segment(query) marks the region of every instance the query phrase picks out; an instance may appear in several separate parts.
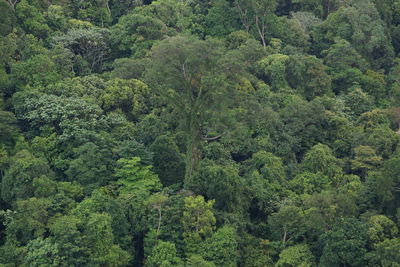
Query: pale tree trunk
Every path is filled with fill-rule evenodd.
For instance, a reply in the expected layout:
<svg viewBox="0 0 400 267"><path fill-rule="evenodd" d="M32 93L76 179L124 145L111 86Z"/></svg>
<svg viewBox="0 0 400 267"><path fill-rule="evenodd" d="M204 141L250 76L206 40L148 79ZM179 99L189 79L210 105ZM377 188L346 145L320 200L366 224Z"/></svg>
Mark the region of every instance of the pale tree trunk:
<svg viewBox="0 0 400 267"><path fill-rule="evenodd" d="M266 28L264 23L260 23L263 25L260 25L259 18L257 15L255 18L257 30L261 40L264 48L266 47L265 32L265 28Z"/></svg>
<svg viewBox="0 0 400 267"><path fill-rule="evenodd" d="M400 118L397 122L398 126L398 129L397 134L399 134L400 136Z"/></svg>
<svg viewBox="0 0 400 267"><path fill-rule="evenodd" d="M250 29L250 26L248 14L248 10L241 7L238 1L235 1L235 4L239 14L240 19L247 33Z"/></svg>
<svg viewBox="0 0 400 267"><path fill-rule="evenodd" d="M19 0L7 0L7 2L14 11L15 11L15 7Z"/></svg>
<svg viewBox="0 0 400 267"><path fill-rule="evenodd" d="M201 154L200 147L202 138L201 137L200 130L196 123L193 120L190 124L190 130L189 135L187 141L186 164L185 177L184 186L187 190L190 185L192 181L192 179L193 173L198 166L199 160L200 162Z"/></svg>

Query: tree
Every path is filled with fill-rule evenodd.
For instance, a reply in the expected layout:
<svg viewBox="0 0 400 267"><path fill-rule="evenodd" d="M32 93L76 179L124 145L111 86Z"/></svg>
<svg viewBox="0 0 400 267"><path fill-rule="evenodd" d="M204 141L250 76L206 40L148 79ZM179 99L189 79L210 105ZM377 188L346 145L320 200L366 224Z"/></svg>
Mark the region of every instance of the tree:
<svg viewBox="0 0 400 267"><path fill-rule="evenodd" d="M47 176L52 178L54 174L50 169L46 162L41 159L35 158L29 151L25 150L20 150L13 158L10 167L5 173L3 179L2 178L1 191L3 200L10 204L19 199L25 199L33 196L34 192L33 183L34 179L43 176Z"/></svg>
<svg viewBox="0 0 400 267"><path fill-rule="evenodd" d="M47 238L43 239L39 238L30 241L26 247L27 252L24 258L25 263L31 266L39 267L40 266L50 266L52 267L61 266L62 259L59 254L59 250L58 245L54 242L52 238Z"/></svg>
<svg viewBox="0 0 400 267"><path fill-rule="evenodd" d="M108 0L91 0L83 2L75 0L70 0L68 3L68 7L70 12L73 17L79 19L91 22L99 26L103 27L111 22L111 18L110 1Z"/></svg>
<svg viewBox="0 0 400 267"><path fill-rule="evenodd" d="M57 44L69 49L76 57L75 62L81 57L86 61L88 65L90 70L96 72L100 72L104 63L107 58L109 51L107 40L109 33L108 29L92 28L88 29L71 29L65 34L53 37L53 44ZM75 71L79 73L79 69Z"/></svg>
<svg viewBox="0 0 400 267"><path fill-rule="evenodd" d="M114 176L118 179L117 183L121 186L121 192L131 193L136 194L144 191L145 192L158 191L161 187L161 185L158 176L151 171L152 166L143 166L140 162L140 158L136 157L131 158L133 159L126 159L122 158L117 161L117 165Z"/></svg>
<svg viewBox="0 0 400 267"><path fill-rule="evenodd" d="M301 164L304 171L315 173L319 172L323 174L328 176L330 179L334 179L334 177L340 175L342 171L339 160L333 155L332 150L328 146L321 144L317 144L310 149L306 154Z"/></svg>
<svg viewBox="0 0 400 267"><path fill-rule="evenodd" d="M308 267L316 266L314 257L310 250L306 244L301 244L293 246L284 249L279 255L279 259L275 266L278 267L287 267L291 266Z"/></svg>
<svg viewBox="0 0 400 267"><path fill-rule="evenodd" d="M373 101L372 97L368 94L363 91L358 85L357 87L353 88L352 89L348 94L344 96L344 101L347 107L349 107L349 112L352 117L357 117L361 115L361 114L365 112L370 111L374 108Z"/></svg>
<svg viewBox="0 0 400 267"><path fill-rule="evenodd" d="M312 56L294 55L289 58L287 65L287 77L288 83L292 88L296 88L298 90L309 100L311 100L318 96L328 95L328 96L332 94L331 87L331 77L327 73L327 67L323 64L321 60Z"/></svg>
<svg viewBox="0 0 400 267"><path fill-rule="evenodd" d="M123 55L127 56L132 55L136 58L143 57L148 49L152 47L153 43L157 40L160 40L167 36L168 30L167 26L158 18L151 17L146 14L142 14L142 12L130 12L130 13L120 18L118 23L113 26L110 39L111 39L112 48L117 55Z"/></svg>
<svg viewBox="0 0 400 267"><path fill-rule="evenodd" d="M13 102L17 118L21 119L29 123L33 131L45 131L50 129L56 133L59 141L67 143L70 145L79 145L91 140L96 139L96 131L101 129L105 130L107 128L103 119L102 111L99 106L81 98L73 97L62 97L34 92L30 93L22 92L13 95Z"/></svg>
<svg viewBox="0 0 400 267"><path fill-rule="evenodd" d="M289 183L292 191L298 194L309 194L318 193L326 189L328 189L332 182L329 178L329 177L324 174L320 172L315 173L309 172L303 172L303 173L296 175L294 179L292 179Z"/></svg>
<svg viewBox="0 0 400 267"><path fill-rule="evenodd" d="M0 110L0 144L4 145L6 148L10 148L14 145L15 145L17 138L19 134L19 130L16 126L16 119L14 114L10 112Z"/></svg>
<svg viewBox="0 0 400 267"><path fill-rule="evenodd" d="M398 233L398 229L395 223L387 217L383 215L375 215L370 218L368 222L368 232L369 242L372 247L374 247L380 243L386 240L391 239L396 237Z"/></svg>
<svg viewBox="0 0 400 267"><path fill-rule="evenodd" d="M189 255L198 253L201 245L201 242L208 237L210 237L215 227L216 219L213 213L213 207L214 201L212 200L206 202L202 196L190 196L185 198L184 203L182 222L184 230L183 235L186 247L185 252Z"/></svg>
<svg viewBox="0 0 400 267"><path fill-rule="evenodd" d="M84 244L84 239L82 233L82 222L75 216L68 215L58 217L53 220L50 226L50 233L53 235L54 239L53 239L59 249L59 255L63 260L64 266L76 265L87 265L89 262L89 252L88 248Z"/></svg>
<svg viewBox="0 0 400 267"><path fill-rule="evenodd" d="M196 255L191 255L188 259L185 266L188 267L196 267L200 266L205 267L215 267L215 264L212 262L204 260L202 256Z"/></svg>
<svg viewBox="0 0 400 267"><path fill-rule="evenodd" d="M17 246L24 246L31 240L38 238L43 238L47 230L47 224L50 216L49 212L50 202L48 199L39 199L34 197L24 200L18 200L15 206L15 210L6 226L6 236L8 241Z"/></svg>
<svg viewBox="0 0 400 267"><path fill-rule="evenodd" d="M354 48L377 69L382 68L386 68L391 65L391 59L393 56L393 47L389 41L389 39L386 35L385 26L379 15L378 11L372 1L365 1L355 0L352 4L329 15L327 19L317 28L324 33L322 38L325 38L332 42L332 38L338 36L350 42ZM315 37L316 43L324 43L324 40L316 36Z"/></svg>
<svg viewBox="0 0 400 267"><path fill-rule="evenodd" d="M224 166L215 164L213 162L203 161L198 171L193 178L193 184L191 187L195 192L202 193L209 199L215 199L215 208L232 212L239 211L245 203L244 204L243 190L244 182L238 174L238 170L232 166L228 165Z"/></svg>
<svg viewBox="0 0 400 267"><path fill-rule="evenodd" d="M340 220L354 216L357 214L357 208L354 197L346 193L341 193L331 190L327 190L320 193L307 196L303 202L304 216L304 223L305 235L312 240L317 240L323 234L328 232Z"/></svg>
<svg viewBox="0 0 400 267"><path fill-rule="evenodd" d="M154 172L157 173L160 178L160 180L164 186L168 186L174 184L183 182L185 164L183 156L180 152L179 149L173 140L167 136L163 135L158 137L150 147L150 149L154 154Z"/></svg>
<svg viewBox="0 0 400 267"><path fill-rule="evenodd" d="M334 225L332 230L322 235L321 240L323 244L322 254L320 264L327 266L333 266L340 264L354 266L365 266L365 260L367 236L366 227L362 223L355 219L351 218L345 218Z"/></svg>
<svg viewBox="0 0 400 267"><path fill-rule="evenodd" d="M205 17L206 33L211 36L220 37L226 36L232 32L234 32L237 27L238 15L236 11L229 1L223 0L218 0L213 2L212 2L207 14Z"/></svg>
<svg viewBox="0 0 400 267"><path fill-rule="evenodd" d="M108 214L104 213L101 214L97 213L92 213L89 217L84 229L85 241L87 242L86 246L90 249L90 259L94 265L113 266L124 266L128 263L130 259L130 255L125 251L121 249L118 245L114 245L114 238L111 227L111 218Z"/></svg>
<svg viewBox="0 0 400 267"><path fill-rule="evenodd" d="M156 96L150 90L147 85L140 81L135 79L127 80L117 79L113 79L105 83L105 88L99 97L100 106L107 111L121 109L128 117L130 119L137 121L145 115L150 113L152 108L154 108L156 101Z"/></svg>
<svg viewBox="0 0 400 267"><path fill-rule="evenodd" d="M14 24L15 24L16 20L14 13L14 9L15 5L14 1L16 2L18 1L12 0L8 1L0 1L0 11L1 9L0 18L0 36L5 36L11 32Z"/></svg>
<svg viewBox="0 0 400 267"><path fill-rule="evenodd" d="M271 16L273 16L273 12L275 11L276 5L275 1L267 0L260 0L262 1L254 0L247 1L243 0L236 0L235 3L241 20L243 25L247 32L255 30L263 45L263 47L267 47L267 35L271 21Z"/></svg>
<svg viewBox="0 0 400 267"><path fill-rule="evenodd" d="M11 75L11 79L14 83L17 89L23 89L26 85L35 86L45 86L55 82L61 79L61 73L57 72L57 67L55 63L48 55L45 54L33 55L30 59L25 61L21 61L13 65Z"/></svg>
<svg viewBox="0 0 400 267"><path fill-rule="evenodd" d="M45 23L45 19L40 11L36 7L32 5L26 0L22 0L16 5L15 10L16 16L21 25L26 32L34 35L40 38L46 38L50 30L49 26ZM14 0L10 0L11 3Z"/></svg>
<svg viewBox="0 0 400 267"><path fill-rule="evenodd" d="M400 259L398 252L400 248L400 240L399 238L395 238L393 239L386 239L386 240L382 242L377 244L375 250L368 253L367 257L368 257L370 265L373 266L377 266L377 265L385 267L394 267L399 265Z"/></svg>
<svg viewBox="0 0 400 267"><path fill-rule="evenodd" d="M230 267L237 266L238 255L237 251L238 245L237 239L236 232L234 228L229 226L225 226L220 228L210 237L206 239L203 245L203 250L202 254L205 259L214 263L218 266L225 267Z"/></svg>
<svg viewBox="0 0 400 267"><path fill-rule="evenodd" d="M272 54L261 60L256 63L256 69L264 80L269 84L270 84L275 91L286 89L288 86L286 78L286 70L287 62L289 61L289 57L287 55L279 54Z"/></svg>
<svg viewBox="0 0 400 267"><path fill-rule="evenodd" d="M292 239L296 240L299 236L303 235L303 231L302 227L304 215L300 208L293 206L286 205L282 206L278 212L274 213L269 217L268 222L271 231L275 239L281 241L284 245Z"/></svg>
<svg viewBox="0 0 400 267"><path fill-rule="evenodd" d="M358 173L359 173L361 177L365 178L369 170L374 170L380 166L381 166L382 162L382 158L380 156L376 155L376 153L373 148L372 148L368 146L359 146L354 149L355 156L354 160L351 161L352 169Z"/></svg>
<svg viewBox="0 0 400 267"><path fill-rule="evenodd" d="M175 266L179 267L183 266L182 260L177 256L177 252L174 244L170 242L159 241L159 243L153 249L151 254L146 260L145 266L148 267L164 267Z"/></svg>
<svg viewBox="0 0 400 267"><path fill-rule="evenodd" d="M220 42L212 39L202 40L187 36L176 36L178 37L169 38L155 45L151 51L151 61L147 69L146 76L149 84L167 99L169 103L176 109L183 119L185 131L187 135L185 185L190 184L194 170L196 169L201 158L201 143L208 138L207 128L211 128L214 131L212 122L214 122L227 105L227 101L231 100L232 96L230 84L232 76L237 74L235 65L224 57L224 50ZM227 95L231 95L228 99Z"/></svg>
<svg viewBox="0 0 400 267"><path fill-rule="evenodd" d="M88 194L93 190L98 187L104 185L111 180L112 176L112 168L113 170L112 159L113 155L109 148L105 147L101 147L94 144L94 143L89 142L75 149L74 148L75 158L70 161L68 168L65 173L70 181L79 182L85 189L85 193Z"/></svg>

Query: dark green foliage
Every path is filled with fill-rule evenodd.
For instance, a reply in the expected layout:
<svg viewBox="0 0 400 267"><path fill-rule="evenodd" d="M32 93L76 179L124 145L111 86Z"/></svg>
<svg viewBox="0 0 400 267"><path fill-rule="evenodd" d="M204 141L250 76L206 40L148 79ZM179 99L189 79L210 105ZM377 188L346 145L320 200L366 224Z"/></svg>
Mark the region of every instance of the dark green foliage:
<svg viewBox="0 0 400 267"><path fill-rule="evenodd" d="M324 267L399 266L400 182L400 0L53 0L0 0L0 266L71 266L254 267L277 266Z"/></svg>
<svg viewBox="0 0 400 267"><path fill-rule="evenodd" d="M150 150L153 152L154 156L153 160L154 164L154 170L158 175L161 181L164 186L168 186L174 184L183 182L184 173L183 171L185 166L184 161L183 155L179 151L179 149L175 143L169 137L165 136L159 136L155 141L150 147Z"/></svg>
<svg viewBox="0 0 400 267"><path fill-rule="evenodd" d="M334 225L332 231L328 232L320 237L323 245L321 263L327 266L340 266L340 264L348 264L352 266L365 266L366 242L367 233L364 225L358 221L352 218L345 219Z"/></svg>
<svg viewBox="0 0 400 267"><path fill-rule="evenodd" d="M34 192L33 183L35 178L40 178L38 177L45 176L52 177L53 173L47 164L42 160L34 157L29 151L25 150L20 150L11 160L10 166L4 174L1 185L2 199L10 204L18 199L25 199L33 196Z"/></svg>

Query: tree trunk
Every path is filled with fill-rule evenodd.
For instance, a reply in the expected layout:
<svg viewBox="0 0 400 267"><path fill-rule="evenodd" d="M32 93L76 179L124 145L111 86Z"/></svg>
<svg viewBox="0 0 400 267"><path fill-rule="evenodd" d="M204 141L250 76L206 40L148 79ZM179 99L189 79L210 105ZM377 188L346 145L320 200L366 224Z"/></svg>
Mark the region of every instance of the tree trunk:
<svg viewBox="0 0 400 267"><path fill-rule="evenodd" d="M201 153L200 146L202 138L200 132L200 128L197 124L192 118L189 124L189 130L190 128L189 135L187 141L186 164L184 185L185 189L189 189L190 185L191 185L193 173L194 171L198 166L199 161L201 157Z"/></svg>

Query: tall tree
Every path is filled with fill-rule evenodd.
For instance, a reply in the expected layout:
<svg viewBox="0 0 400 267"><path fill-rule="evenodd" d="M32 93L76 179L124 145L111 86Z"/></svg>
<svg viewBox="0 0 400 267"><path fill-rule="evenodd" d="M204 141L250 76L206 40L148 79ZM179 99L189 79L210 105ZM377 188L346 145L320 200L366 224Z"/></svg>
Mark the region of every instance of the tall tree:
<svg viewBox="0 0 400 267"><path fill-rule="evenodd" d="M267 34L269 30L270 21L276 7L276 2L273 0L236 0L235 3L242 22L247 32L253 30L253 26L264 47L268 46L267 45Z"/></svg>
<svg viewBox="0 0 400 267"><path fill-rule="evenodd" d="M215 123L227 107L232 97L234 87L230 83L238 72L233 61L225 56L225 50L220 41L211 39L203 40L188 36L177 36L162 41L153 47L151 51L151 60L146 72L148 83L158 90L178 112L182 117L185 131L187 136L185 184L186 188L192 179L193 172L197 168L201 155L201 143L206 140L218 139L218 136L208 137L208 131L216 132Z"/></svg>

